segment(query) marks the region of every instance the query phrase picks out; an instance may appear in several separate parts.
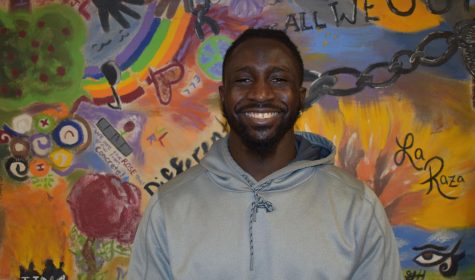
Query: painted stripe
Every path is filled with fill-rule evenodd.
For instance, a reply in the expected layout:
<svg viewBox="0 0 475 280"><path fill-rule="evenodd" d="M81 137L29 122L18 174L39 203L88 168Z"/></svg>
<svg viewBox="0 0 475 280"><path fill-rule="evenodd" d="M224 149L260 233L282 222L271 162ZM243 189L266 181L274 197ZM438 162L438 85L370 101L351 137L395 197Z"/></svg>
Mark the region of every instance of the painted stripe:
<svg viewBox="0 0 475 280"><path fill-rule="evenodd" d="M191 19L191 15L185 12L181 6L172 21L166 20L162 20L158 29L145 50L137 61L131 66L131 70L139 73L132 74L129 78L120 82L116 87L119 96L124 95L135 90L139 85L139 81L143 81L148 75L148 67L158 67L168 62L178 50L184 37L186 30ZM83 80L84 89L88 91L94 98L102 98L110 95L110 87L105 79L102 77L101 82L90 79ZM154 48L156 44L160 48Z"/></svg>

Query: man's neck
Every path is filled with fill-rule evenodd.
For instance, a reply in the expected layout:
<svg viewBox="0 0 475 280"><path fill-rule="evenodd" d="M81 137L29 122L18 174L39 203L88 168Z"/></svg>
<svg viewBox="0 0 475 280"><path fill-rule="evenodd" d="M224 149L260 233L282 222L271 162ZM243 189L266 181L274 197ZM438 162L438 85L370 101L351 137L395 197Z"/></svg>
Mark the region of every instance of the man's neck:
<svg viewBox="0 0 475 280"><path fill-rule="evenodd" d="M239 136L231 132L230 135L228 144L231 155L235 161L242 169L248 173L257 181L262 179L274 172L288 165L291 161L295 159L296 154L295 143L295 134L290 130L275 147L275 148L267 153L262 154L250 149L244 144Z"/></svg>

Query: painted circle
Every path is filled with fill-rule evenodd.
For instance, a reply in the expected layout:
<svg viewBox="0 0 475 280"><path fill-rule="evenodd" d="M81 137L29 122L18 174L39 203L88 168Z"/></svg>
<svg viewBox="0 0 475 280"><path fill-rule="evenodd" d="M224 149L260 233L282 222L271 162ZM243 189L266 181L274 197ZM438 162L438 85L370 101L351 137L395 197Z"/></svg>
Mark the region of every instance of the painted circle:
<svg viewBox="0 0 475 280"><path fill-rule="evenodd" d="M58 146L62 147L71 148L82 144L83 140L83 131L80 125L76 122L72 120L67 119L60 122L54 130L52 134L54 140Z"/></svg>
<svg viewBox="0 0 475 280"><path fill-rule="evenodd" d="M221 80L223 59L226 51L233 41L229 37L222 35L215 35L208 38L201 43L198 49L197 58L197 63L202 71L206 74L207 77L215 81Z"/></svg>
<svg viewBox="0 0 475 280"><path fill-rule="evenodd" d="M12 137L11 136L9 133L3 130L0 130L0 144L4 144L9 143Z"/></svg>
<svg viewBox="0 0 475 280"><path fill-rule="evenodd" d="M35 134L30 137L31 149L34 154L41 157L47 156L51 150L52 146L51 140L49 135L38 133L40 134Z"/></svg>
<svg viewBox="0 0 475 280"><path fill-rule="evenodd" d="M50 133L54 128L56 124L56 122L54 118L50 116L42 114L38 115L37 114L34 118L34 125L37 131L43 133Z"/></svg>
<svg viewBox="0 0 475 280"><path fill-rule="evenodd" d="M27 160L21 158L17 158L11 157L5 163L5 169L7 173L10 177L11 178L17 181L24 181L28 179L28 164Z"/></svg>
<svg viewBox="0 0 475 280"><path fill-rule="evenodd" d="M65 169L71 166L74 156L74 154L69 151L65 149L60 148L53 151L49 156L50 159L55 167L59 169Z"/></svg>
<svg viewBox="0 0 475 280"><path fill-rule="evenodd" d="M41 177L45 176L49 173L50 169L50 165L49 164L46 160L38 158L33 158L35 159L32 159L29 165L29 170L32 175L36 177Z"/></svg>
<svg viewBox="0 0 475 280"><path fill-rule="evenodd" d="M30 131L32 127L33 119L30 115L26 114L22 114L18 116L17 116L12 119L12 122L13 130L17 132L17 133L24 134Z"/></svg>
<svg viewBox="0 0 475 280"><path fill-rule="evenodd" d="M21 158L26 158L29 156L30 148L30 143L26 140L22 138L12 138L10 142L10 151L13 156Z"/></svg>

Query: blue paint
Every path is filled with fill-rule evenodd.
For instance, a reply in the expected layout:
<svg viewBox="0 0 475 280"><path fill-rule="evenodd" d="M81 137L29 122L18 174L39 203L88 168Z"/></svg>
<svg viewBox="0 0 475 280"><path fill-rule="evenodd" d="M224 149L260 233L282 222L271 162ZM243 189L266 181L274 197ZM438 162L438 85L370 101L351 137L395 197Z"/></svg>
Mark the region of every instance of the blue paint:
<svg viewBox="0 0 475 280"><path fill-rule="evenodd" d="M161 20L160 18L155 18L153 21L151 26L144 39L137 48L134 52L125 62L120 65L119 66L120 70L123 71L130 67L141 55L145 49L149 44L158 28L160 26Z"/></svg>
<svg viewBox="0 0 475 280"><path fill-rule="evenodd" d="M53 139L58 146L68 148L72 148L77 146L83 143L84 137L83 132L81 127L77 122L70 120L66 119L59 123L59 125L53 130L52 135ZM64 143L61 139L61 134L60 136L61 129L66 126L70 126L76 129L76 134L73 135L77 137L77 142L70 144Z"/></svg>
<svg viewBox="0 0 475 280"><path fill-rule="evenodd" d="M419 228L407 226L398 226L393 228L397 240L398 240L401 264L403 269L424 269L412 260L422 252L413 249L427 244L431 244L439 246L446 247L448 251L452 250L455 244L462 238L462 241L460 246L456 253L465 252L465 256L459 263L459 270L475 265L475 251L472 249L475 248L475 228L459 229L446 229L439 231L427 231Z"/></svg>

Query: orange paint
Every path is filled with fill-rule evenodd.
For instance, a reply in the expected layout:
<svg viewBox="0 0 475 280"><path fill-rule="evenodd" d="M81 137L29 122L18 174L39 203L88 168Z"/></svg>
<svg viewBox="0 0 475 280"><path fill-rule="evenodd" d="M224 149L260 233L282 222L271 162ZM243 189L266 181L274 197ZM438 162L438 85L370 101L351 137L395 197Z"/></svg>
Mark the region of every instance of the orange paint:
<svg viewBox="0 0 475 280"><path fill-rule="evenodd" d="M42 177L48 174L50 169L50 165L49 164L46 160L38 158L35 158L30 161L29 169L31 174L36 177Z"/></svg>
<svg viewBox="0 0 475 280"><path fill-rule="evenodd" d="M19 276L19 265L27 266L33 260L37 271L41 272L44 267L44 261L51 258L57 267L61 261L65 263L63 269L68 276L73 275L73 257L69 249L69 232L72 225L72 220L66 200L68 190L67 181L59 178L57 184L49 192L42 189L33 189L26 185L14 187L6 185L0 201L5 215L6 224L4 237L0 254L0 279L6 279L14 275Z"/></svg>
<svg viewBox="0 0 475 280"><path fill-rule="evenodd" d="M44 110L42 113L49 116L53 117L57 119L62 119L66 118L69 114L69 109L67 105L63 103L58 103L53 105L56 107Z"/></svg>
<svg viewBox="0 0 475 280"><path fill-rule="evenodd" d="M368 1L368 5L375 5L370 9L368 9L368 16L373 17L378 17L380 21L371 21L371 23L385 28L391 30L401 32L416 32L438 26L443 20L441 16L433 14L428 10L424 1L422 0L416 0L415 9L411 15L403 17L391 11L386 0L373 0ZM400 11L408 11L411 7L411 0L392 0L393 5ZM358 8L364 13L364 7L365 1L358 1Z"/></svg>
<svg viewBox="0 0 475 280"><path fill-rule="evenodd" d="M297 123L297 130L311 131L324 136L333 141L337 148L336 164L353 173L375 191L385 208L392 225L411 225L430 230L470 227L475 226L475 206L472 202L475 195L473 167L475 163L475 146L467 144L467 137L473 139L470 128L475 121L475 117L469 103L468 83L457 81L448 81L443 85L431 86L432 75L414 74L400 85L401 89L396 89L398 94L386 95L375 102L361 101L356 95L338 99L338 109L326 111L318 103L304 113ZM431 191L429 183L424 183L430 176L428 168L424 169L426 162L434 157L441 157L444 161L444 166L438 178L439 188L433 183ZM396 138L401 145L408 133L412 133L414 138L413 146L406 151L413 159L416 169L406 155L404 162L396 164L394 157L401 148L397 145ZM442 176L463 176L464 182L455 182L453 187L443 181ZM429 118L420 119L417 113L431 107ZM423 153L423 158L420 153L417 159L414 153L418 147ZM457 197L453 200L442 196ZM431 168L437 169L437 164ZM403 156L400 152L399 159Z"/></svg>

